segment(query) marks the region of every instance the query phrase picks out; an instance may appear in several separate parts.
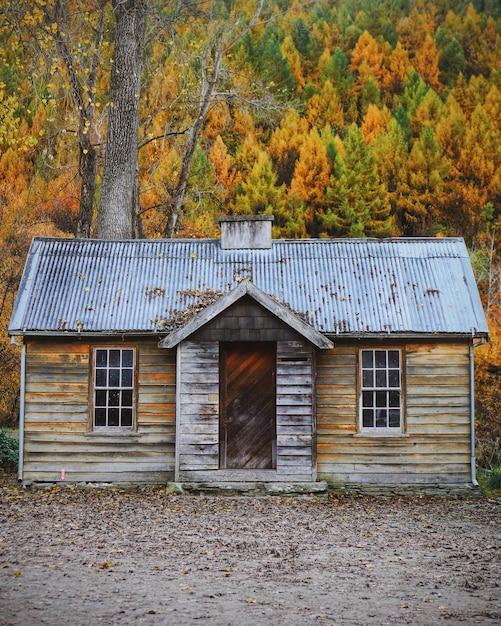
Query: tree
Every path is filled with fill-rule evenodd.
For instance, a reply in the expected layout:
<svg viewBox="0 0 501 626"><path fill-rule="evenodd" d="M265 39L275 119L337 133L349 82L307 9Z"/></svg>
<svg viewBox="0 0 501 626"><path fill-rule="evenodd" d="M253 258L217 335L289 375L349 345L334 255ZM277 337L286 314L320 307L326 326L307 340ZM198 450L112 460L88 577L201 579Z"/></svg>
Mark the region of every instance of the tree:
<svg viewBox="0 0 501 626"><path fill-rule="evenodd" d="M220 19L227 10L224 4L215 0L207 7L195 3L173 2L171 6L151 0L112 0L110 13L108 0L96 0L96 4L88 4L82 0L48 2L37 0L34 5L23 0L15 0L17 23L30 30L31 38L24 36L24 40L35 40L49 59L44 65L53 68L51 46L63 63L79 120L80 173L82 177L80 216L77 232L78 236L89 236L97 193L100 135L95 123L99 80L107 75L106 60L100 54L105 35L111 34L114 51L107 107L107 139L98 212L98 236L106 238L142 236L139 203L138 145L139 137L139 97L141 82L142 54L145 50L146 17L150 17L153 33L169 28L174 36L173 25L178 23L181 32L186 26L178 20L183 12L194 11L199 20L207 25L206 47L198 58L202 67L202 93L196 115L191 126L178 182L169 210L168 230L173 233L186 188L190 166L211 103L221 63L232 47L255 23L265 1L260 0L250 23L239 7L229 22ZM100 97L105 101L108 87L106 80L99 85L105 88ZM145 142L156 141L156 137L144 137ZM187 129L177 129L172 132L185 133ZM159 113L154 111L149 114L150 119Z"/></svg>
<svg viewBox="0 0 501 626"><path fill-rule="evenodd" d="M439 35L442 33L441 38L443 42L438 65L440 72L440 83L451 86L455 85L460 74L463 73L466 67L466 62L462 47L455 37L449 41L443 33L443 30Z"/></svg>
<svg viewBox="0 0 501 626"><path fill-rule="evenodd" d="M415 70L412 68L403 86L403 94L399 99L399 103L405 110L409 116L413 117L425 96L429 90L429 88L423 80Z"/></svg>
<svg viewBox="0 0 501 626"><path fill-rule="evenodd" d="M145 35L147 0L113 0L113 8L116 18L116 38L110 82L110 99L104 168L100 203L98 213L98 236L105 239L124 239L143 236L139 218L138 153L139 110L142 56Z"/></svg>
<svg viewBox="0 0 501 626"><path fill-rule="evenodd" d="M435 133L438 141L447 159L456 164L460 156L461 146L464 140L466 125L465 115L459 104L452 94L450 95L444 104L441 120L436 124Z"/></svg>
<svg viewBox="0 0 501 626"><path fill-rule="evenodd" d="M283 35L279 31L277 23L274 21L269 23L260 38L255 64L256 74L269 91L279 98L286 99L296 86L294 75L290 66L288 58L283 55L282 48L286 42L282 40Z"/></svg>
<svg viewBox="0 0 501 626"><path fill-rule="evenodd" d="M309 102L306 114L309 124L318 128L322 128L328 124L337 132L343 131L344 127L344 116L342 106L337 93L330 80L326 80L319 94L313 95Z"/></svg>
<svg viewBox="0 0 501 626"><path fill-rule="evenodd" d="M224 202L235 185L240 181L240 177L232 166L232 161L222 138L218 135L209 153L209 159L212 164L218 185L222 188L221 199Z"/></svg>
<svg viewBox="0 0 501 626"><path fill-rule="evenodd" d="M415 112L412 122L414 133L417 137L419 135L424 126L428 124L435 128L441 120L443 113L444 106L442 101L434 90L430 89L426 94Z"/></svg>
<svg viewBox="0 0 501 626"><path fill-rule="evenodd" d="M308 124L305 118L298 113L295 109L291 109L284 116L279 127L273 133L270 139L268 147L268 151L273 163L274 170L277 175L277 185L284 183L288 186L290 186L301 147L308 132Z"/></svg>
<svg viewBox="0 0 501 626"><path fill-rule="evenodd" d="M367 144L374 145L378 136L385 132L391 119L391 115L388 109L384 106L380 108L374 105L369 105L360 128L364 139Z"/></svg>
<svg viewBox="0 0 501 626"><path fill-rule="evenodd" d="M454 180L456 184L455 191L461 200L459 208L452 217L460 222L468 241L474 242L482 226L482 213L485 206L490 203L494 206L495 213L493 217L497 219L501 213L499 209L501 201L501 133L497 130L496 126L489 118L484 107L479 103L473 113L468 127L459 148L459 158L455 164L456 168Z"/></svg>
<svg viewBox="0 0 501 626"><path fill-rule="evenodd" d="M96 180L98 164L98 154L96 150L96 85L98 80L101 61L100 57L105 28L105 7L108 0L97 0L94 6L86 11L81 11L77 1L75 11L70 11L69 3L62 0L55 0L51 3L38 0L32 4L21 0L10 7L19 33L20 41L25 42L25 30L29 33L29 45L34 47L33 53L44 60L43 65L51 77L58 71L58 64L52 57L54 52L62 62L68 79L69 87L77 118L78 156L78 170L81 182L78 221L76 227L76 236L87 238L90 234L92 215L96 192ZM75 41L83 41L87 45L78 45Z"/></svg>
<svg viewBox="0 0 501 626"><path fill-rule="evenodd" d="M424 126L419 138L414 144L409 157L409 185L410 191L405 209L406 222L411 226L410 235L417 236L432 234L431 229L440 225L440 212L441 194L444 180L449 168L449 164L443 155L430 124Z"/></svg>
<svg viewBox="0 0 501 626"><path fill-rule="evenodd" d="M299 92L301 92L305 85L305 81L301 57L299 53L295 47L291 36L286 36L280 48L282 58L280 66L290 70L292 77L286 76L286 82L288 89L296 87Z"/></svg>
<svg viewBox="0 0 501 626"><path fill-rule="evenodd" d="M359 38L351 57L350 67L353 72L357 73L359 90L361 90L366 82L371 79L378 87L382 84L385 72L384 63L385 54L380 49L375 39L366 31Z"/></svg>
<svg viewBox="0 0 501 626"><path fill-rule="evenodd" d="M405 208L410 192L408 184L408 143L404 131L394 117L389 123L387 131L377 137L375 145L375 154L377 161L377 165L381 180L385 182L388 192L392 215L396 225L396 234L402 235L408 232Z"/></svg>
<svg viewBox="0 0 501 626"><path fill-rule="evenodd" d="M295 167L290 187L292 193L296 195L304 204L305 224L310 235L317 236L318 218L324 212L325 206L326 191L328 186L331 170L327 155L326 147L315 126L306 137L299 151L299 157Z"/></svg>
<svg viewBox="0 0 501 626"><path fill-rule="evenodd" d="M294 44L299 53L304 57L308 56L308 52L310 41L310 35L308 29L306 25L300 16L296 21L293 26L291 35Z"/></svg>
<svg viewBox="0 0 501 626"><path fill-rule="evenodd" d="M278 188L276 175L273 171L271 161L268 155L262 150L250 173L240 185L240 193L237 194L234 205L235 212L239 214L272 214L275 212L279 215L284 214L285 190L284 184Z"/></svg>
<svg viewBox="0 0 501 626"><path fill-rule="evenodd" d="M195 119L189 131L180 172L175 191L169 206L167 224L165 233L168 238L173 236L182 207L187 187L192 160L206 116L216 94L216 89L220 72L224 59L238 42L252 29L259 19L265 0L260 0L250 20L242 25L240 18L236 18L229 26L225 23L221 24L216 20L211 22L209 30L209 41L200 57L200 77L201 81L198 110Z"/></svg>
<svg viewBox="0 0 501 626"><path fill-rule="evenodd" d="M345 123L349 124L355 122L357 118L357 95L355 91L355 76L350 70L350 65L347 58L339 47L335 48L331 61L325 67L321 77L321 81L330 80L338 95L343 111Z"/></svg>
<svg viewBox="0 0 501 626"><path fill-rule="evenodd" d="M351 125L348 130L344 145L344 154L337 153L335 173L331 176L330 186L327 191L329 206L322 218L325 235L351 237L378 236L389 236L393 234L393 220L391 216L391 207L386 187L380 178L377 170L374 150L364 142L361 130L355 125Z"/></svg>
<svg viewBox="0 0 501 626"><path fill-rule="evenodd" d="M428 33L419 50L416 53L414 61L414 66L416 70L425 82L434 89L438 89L441 85L439 79L440 70L438 65L439 61L439 54L433 39Z"/></svg>
<svg viewBox="0 0 501 626"><path fill-rule="evenodd" d="M407 53L399 41L390 56L389 61L388 72L384 77L383 86L393 95L402 93L404 84L411 70L411 65Z"/></svg>

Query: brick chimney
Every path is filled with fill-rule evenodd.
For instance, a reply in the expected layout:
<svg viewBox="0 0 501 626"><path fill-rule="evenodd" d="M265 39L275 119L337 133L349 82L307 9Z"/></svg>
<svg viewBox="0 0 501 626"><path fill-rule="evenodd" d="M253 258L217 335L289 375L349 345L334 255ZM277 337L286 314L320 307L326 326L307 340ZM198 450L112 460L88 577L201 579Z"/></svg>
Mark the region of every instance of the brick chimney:
<svg viewBox="0 0 501 626"><path fill-rule="evenodd" d="M272 240L272 224L275 218L271 215L240 215L238 216L225 216L218 218L221 225L221 248L229 250L234 249L267 249L271 248Z"/></svg>

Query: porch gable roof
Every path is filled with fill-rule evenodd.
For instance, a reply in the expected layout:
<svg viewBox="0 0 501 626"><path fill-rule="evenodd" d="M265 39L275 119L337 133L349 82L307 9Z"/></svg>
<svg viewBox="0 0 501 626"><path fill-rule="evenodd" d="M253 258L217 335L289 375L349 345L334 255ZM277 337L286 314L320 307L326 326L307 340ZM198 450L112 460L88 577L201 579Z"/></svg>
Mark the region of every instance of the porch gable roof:
<svg viewBox="0 0 501 626"><path fill-rule="evenodd" d="M159 346L163 348L173 348L186 339L208 322L215 318L233 304L247 294L271 313L315 346L321 349L333 348L333 344L330 340L302 320L293 312L265 293L248 280L243 280L234 289L218 298L215 302L209 305L179 328L175 330L159 342Z"/></svg>

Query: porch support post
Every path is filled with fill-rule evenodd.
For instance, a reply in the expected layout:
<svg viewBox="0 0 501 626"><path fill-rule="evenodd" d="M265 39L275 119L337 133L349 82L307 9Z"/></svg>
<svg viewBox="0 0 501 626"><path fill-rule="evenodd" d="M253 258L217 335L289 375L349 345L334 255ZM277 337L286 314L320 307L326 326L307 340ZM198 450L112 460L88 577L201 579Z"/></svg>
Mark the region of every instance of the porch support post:
<svg viewBox="0 0 501 626"><path fill-rule="evenodd" d="M181 376L182 368L182 350L181 348L182 344L178 344L176 354L176 418L175 441L175 481L179 483L179 479L180 467L179 469L180 451L181 425L181 386L182 374Z"/></svg>

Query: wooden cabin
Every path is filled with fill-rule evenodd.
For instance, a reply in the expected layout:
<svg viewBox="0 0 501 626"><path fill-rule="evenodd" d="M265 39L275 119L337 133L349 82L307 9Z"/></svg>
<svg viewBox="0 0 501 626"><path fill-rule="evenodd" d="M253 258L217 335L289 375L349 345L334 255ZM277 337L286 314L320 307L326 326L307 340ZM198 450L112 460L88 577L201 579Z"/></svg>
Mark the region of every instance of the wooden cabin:
<svg viewBox="0 0 501 626"><path fill-rule="evenodd" d="M272 216L221 217L221 240L146 240L116 241L34 238L29 252L8 333L22 345L19 479L24 483L142 483L302 485L312 489L320 481L335 487L475 485L474 438L473 349L489 335L465 244L461 238L272 240Z"/></svg>

